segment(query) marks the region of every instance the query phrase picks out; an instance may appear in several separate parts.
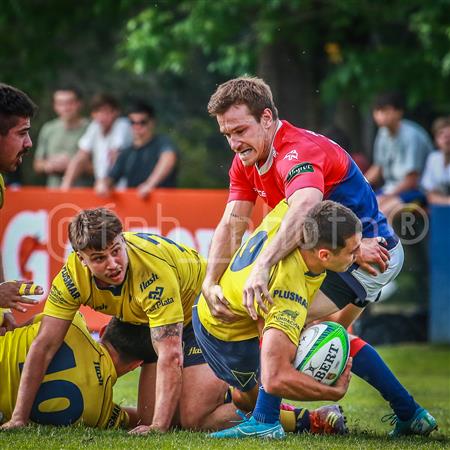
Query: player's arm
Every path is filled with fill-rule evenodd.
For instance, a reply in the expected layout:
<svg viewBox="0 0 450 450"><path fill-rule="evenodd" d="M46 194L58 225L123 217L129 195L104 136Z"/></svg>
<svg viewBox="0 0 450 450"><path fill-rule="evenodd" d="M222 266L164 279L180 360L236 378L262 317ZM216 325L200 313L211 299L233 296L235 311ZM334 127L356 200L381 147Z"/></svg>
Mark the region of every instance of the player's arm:
<svg viewBox="0 0 450 450"><path fill-rule="evenodd" d="M310 209L322 200L323 196L322 192L318 189L314 188L305 188L295 191L288 199L289 208L282 221L279 229L276 235L258 257L244 288L243 295L243 302L252 318L257 321L257 314L254 305L254 298L263 311L267 312L267 308L264 304L264 299L272 302L268 289L269 272L272 267L295 249L300 244L301 232L305 216Z"/></svg>
<svg viewBox="0 0 450 450"><path fill-rule="evenodd" d="M377 185L380 181L382 178L382 167L379 165L373 164L365 173L364 175L368 182L372 185Z"/></svg>
<svg viewBox="0 0 450 450"><path fill-rule="evenodd" d="M38 335L31 346L24 365L21 377L16 404L11 419L1 427L7 429L22 427L28 423L33 403L40 385L51 360L62 343L70 325L71 321L56 318L48 316L43 316Z"/></svg>
<svg viewBox="0 0 450 450"><path fill-rule="evenodd" d="M90 153L80 148L68 165L67 169L62 180L61 189L69 189L83 172L85 168L89 163L90 157Z"/></svg>
<svg viewBox="0 0 450 450"><path fill-rule="evenodd" d="M450 197L449 195L445 195L439 192L435 191L431 191L427 193L427 199L429 203L439 205L450 205Z"/></svg>
<svg viewBox="0 0 450 450"><path fill-rule="evenodd" d="M125 410L128 416L128 420L127 427L129 429L131 429L137 426L139 422L139 418L137 410L135 407L122 407L123 410Z"/></svg>
<svg viewBox="0 0 450 450"><path fill-rule="evenodd" d="M248 226L253 209L254 203L250 201L240 201L236 200L228 203L225 209L224 214L214 234L209 252L208 261L205 278L202 287L202 292L207 302L213 316L225 322L232 322L236 317L228 310L228 301L224 298L222 290L218 283L233 255L241 244L242 237Z"/></svg>
<svg viewBox="0 0 450 450"><path fill-rule="evenodd" d="M138 186L138 195L143 198L146 198L149 193L157 186L166 179L166 178L171 172L176 164L177 160L177 155L175 151L171 151L167 150L162 153L159 158L153 170L148 177L142 184Z"/></svg>
<svg viewBox="0 0 450 450"><path fill-rule="evenodd" d="M391 196L398 195L403 192L414 189L417 189L420 181L420 173L417 171L413 171L406 174L402 180L398 184L390 193Z"/></svg>
<svg viewBox="0 0 450 450"><path fill-rule="evenodd" d="M283 331L273 328L268 328L264 333L261 351L261 381L265 391L273 395L293 400L312 401L323 400L332 401L336 401L342 398L345 394L348 388L351 376L350 372L351 366L351 359L344 372L333 386L328 386L317 381L312 377L296 370L293 366L297 348ZM280 347L284 350L280 352Z"/></svg>
<svg viewBox="0 0 450 450"><path fill-rule="evenodd" d="M183 322L156 327L151 327L151 337L153 345L158 356L156 371L156 386L155 390L156 394L153 418L151 425L149 426L142 425L133 430L134 433L145 433L149 431L155 431L166 432L169 428L180 398L181 390L183 359L182 342Z"/></svg>

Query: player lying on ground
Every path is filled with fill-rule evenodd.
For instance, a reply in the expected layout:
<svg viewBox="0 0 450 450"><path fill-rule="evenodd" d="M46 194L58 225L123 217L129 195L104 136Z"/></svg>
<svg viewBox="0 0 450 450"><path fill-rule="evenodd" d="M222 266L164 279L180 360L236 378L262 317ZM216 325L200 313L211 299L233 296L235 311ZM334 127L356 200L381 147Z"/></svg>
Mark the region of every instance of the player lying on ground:
<svg viewBox="0 0 450 450"><path fill-rule="evenodd" d="M220 285L233 313L239 318L229 325L215 319L202 295L193 311L193 324L197 339L206 360L217 376L234 387L233 396L234 403L246 410L252 409L257 402L250 419L243 417L243 422L230 429L214 433L212 437L245 437L250 436L282 438L285 433L279 421L281 398L296 400L340 400L347 390L350 379L351 361L334 386L325 385L298 371L292 365L296 354L309 305L324 279L328 269L343 273L353 263L361 245L361 222L348 208L331 201L321 202L308 212L302 230L302 245L284 258L272 268L269 280L269 291L276 300L273 304L254 305L259 319L255 322L248 314L242 302L242 289L258 255L274 239L288 207L284 200L267 216L247 241L236 253L220 281ZM297 428L310 430L311 413L299 410ZM345 432L343 419L337 431ZM261 350L259 346L260 332L263 336ZM325 410L325 420L330 410Z"/></svg>
<svg viewBox="0 0 450 450"><path fill-rule="evenodd" d="M106 428L133 428L137 422L137 413L135 408L122 407L113 403L113 387L117 378L138 367L142 362L141 356L150 352L144 345L142 327L125 323L113 318L106 328L99 343L92 338L82 315L78 312L70 325L63 342L51 360L33 403L30 418L34 423L53 425L71 425L81 423L91 427ZM17 328L0 337L0 378L2 382L0 393L0 423L9 420L15 406L23 366L32 343L37 335L42 317L42 313L35 317L32 324Z"/></svg>
<svg viewBox="0 0 450 450"><path fill-rule="evenodd" d="M221 132L226 138L231 149L235 154L230 172L230 195L222 218L216 229L211 246L203 289L203 293L214 316L228 322L236 319L227 308L227 300L217 283L235 251L239 246L250 219L255 201L258 196L272 208L285 198L290 206L274 239L258 256L243 288L243 300L251 316L256 319L254 302L273 301L268 290L270 269L298 245L298 232L308 210L323 199L336 201L350 208L359 218L363 224L361 250L354 264L344 273L329 271L309 312L311 321L325 315L336 313L331 319L347 327L358 317L367 305L378 300L383 287L395 278L402 268L404 256L401 243L379 210L375 194L354 161L339 145L322 135L297 127L279 118L270 88L261 78L241 77L226 82L219 86L209 101L208 112L216 118ZM428 434L437 426L434 418L414 401L372 347L362 340L352 340L351 351L353 359L352 372L368 382L389 402L396 416L396 426L392 434Z"/></svg>
<svg viewBox="0 0 450 450"><path fill-rule="evenodd" d="M122 223L112 211L98 208L80 212L72 221L69 228L69 238L74 251L53 281L44 309L39 332L31 347L24 364L15 407L10 420L2 428L24 427L28 422L37 393L51 361L61 344L79 307L83 304L103 313L115 316L122 321L149 326L155 352L147 358L141 370L138 400L138 413L141 426L137 432L152 430L165 431L170 427L176 408L180 408L181 426L192 429L222 429L237 417L233 405L223 403L228 386L214 375L198 350L191 324L192 305L201 288L206 263L196 251L156 235L141 233L122 233Z"/></svg>

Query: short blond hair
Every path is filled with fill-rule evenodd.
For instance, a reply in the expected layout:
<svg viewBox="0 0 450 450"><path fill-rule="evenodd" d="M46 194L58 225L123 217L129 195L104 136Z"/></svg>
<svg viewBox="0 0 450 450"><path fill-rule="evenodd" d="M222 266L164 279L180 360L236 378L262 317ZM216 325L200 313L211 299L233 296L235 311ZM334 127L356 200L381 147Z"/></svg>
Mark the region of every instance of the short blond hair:
<svg viewBox="0 0 450 450"><path fill-rule="evenodd" d="M278 119L278 112L275 106L271 90L269 86L261 78L243 76L238 78L232 79L218 86L218 87L210 99L207 107L209 115L214 116L225 113L231 106L243 104L247 106L250 112L259 123L263 111L267 108L271 110L274 119Z"/></svg>

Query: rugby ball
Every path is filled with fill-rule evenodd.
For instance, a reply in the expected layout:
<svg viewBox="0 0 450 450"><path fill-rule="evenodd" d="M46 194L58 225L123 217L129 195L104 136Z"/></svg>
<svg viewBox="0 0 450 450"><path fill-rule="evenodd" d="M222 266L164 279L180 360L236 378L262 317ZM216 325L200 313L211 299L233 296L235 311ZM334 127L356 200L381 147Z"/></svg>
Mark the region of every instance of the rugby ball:
<svg viewBox="0 0 450 450"><path fill-rule="evenodd" d="M294 367L298 370L306 374L311 376L318 381L327 385L331 385L337 380L344 370L348 360L350 348L348 335L344 327L339 324L332 322L324 322L311 326L302 332L294 363Z"/></svg>

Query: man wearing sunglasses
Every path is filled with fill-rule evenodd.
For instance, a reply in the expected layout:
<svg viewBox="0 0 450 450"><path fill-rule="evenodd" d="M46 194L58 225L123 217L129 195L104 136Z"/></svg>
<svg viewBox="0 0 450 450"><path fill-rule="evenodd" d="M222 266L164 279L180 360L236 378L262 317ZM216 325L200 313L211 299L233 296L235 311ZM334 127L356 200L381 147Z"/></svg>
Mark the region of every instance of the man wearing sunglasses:
<svg viewBox="0 0 450 450"><path fill-rule="evenodd" d="M133 137L133 144L120 154L115 164L110 171L106 180L104 194L108 194L110 189L115 185L123 187L137 188L138 197L146 198L155 187L176 187L178 151L171 140L167 136L155 133L155 114L152 106L143 102L135 102L130 109L128 116L132 127Z"/></svg>

